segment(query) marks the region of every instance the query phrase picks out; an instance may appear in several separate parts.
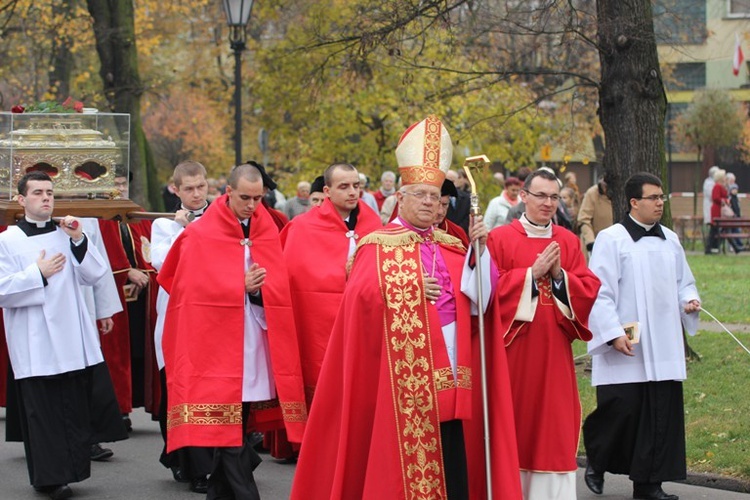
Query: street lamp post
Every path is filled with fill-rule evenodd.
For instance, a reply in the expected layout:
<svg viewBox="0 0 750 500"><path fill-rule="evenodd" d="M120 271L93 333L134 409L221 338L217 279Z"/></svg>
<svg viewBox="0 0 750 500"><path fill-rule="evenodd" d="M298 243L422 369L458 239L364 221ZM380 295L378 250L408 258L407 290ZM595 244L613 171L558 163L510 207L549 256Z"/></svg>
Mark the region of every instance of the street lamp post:
<svg viewBox="0 0 750 500"><path fill-rule="evenodd" d="M251 11L253 4L253 0L223 0L223 5L230 31L229 38L230 46L234 53L235 61L235 93L234 97L235 105L235 165L242 164L242 117L241 94L241 54L246 48L246 28L250 18Z"/></svg>

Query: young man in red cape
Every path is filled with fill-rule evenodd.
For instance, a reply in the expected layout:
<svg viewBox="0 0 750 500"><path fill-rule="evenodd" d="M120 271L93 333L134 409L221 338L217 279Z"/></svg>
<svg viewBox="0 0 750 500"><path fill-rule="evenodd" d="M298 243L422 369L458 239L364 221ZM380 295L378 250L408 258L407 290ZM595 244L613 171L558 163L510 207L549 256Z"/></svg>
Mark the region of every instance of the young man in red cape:
<svg viewBox="0 0 750 500"><path fill-rule="evenodd" d="M324 191L327 197L319 208L315 208L295 218L281 233L281 238L285 261L288 268L307 403L311 405L326 348L346 284L346 263L354 252L358 240L382 226L380 219L359 197L359 187L360 181L357 170L350 164L334 164L327 168L324 175Z"/></svg>
<svg viewBox="0 0 750 500"><path fill-rule="evenodd" d="M484 498L482 431L474 425L475 411L481 411L477 350L470 320L474 301L467 293L475 290L477 276L460 241L434 228L441 187L453 153L448 132L436 117L431 116L406 130L396 151L404 185L397 194L401 213L396 222L361 239L322 366L314 403L296 471L291 497L299 500L440 498L453 500ZM508 378L500 369L494 383L507 399L493 411L494 498L520 499L520 489ZM485 288L489 300L491 269L488 252L482 252ZM487 231L481 219L472 225L472 236L483 246ZM496 360L504 368L504 358Z"/></svg>
<svg viewBox="0 0 750 500"><path fill-rule="evenodd" d="M236 166L230 175L226 194L216 199L202 217L200 223L188 226L175 241L159 274L159 283L170 296L162 341L168 389L168 452L187 446L216 447L213 470L209 478L208 498L260 498L251 472L258 463L247 435L253 431L265 431L285 426L290 440L300 443L307 417L287 272L283 261L277 227L262 204L263 188L261 174L253 165Z"/></svg>
<svg viewBox="0 0 750 500"><path fill-rule="evenodd" d="M601 282L588 269L578 238L572 232L551 223L559 201L560 184L553 173L540 168L527 178L521 195L526 211L519 219L491 231L487 245L500 273L493 312L489 326L488 364L491 368L497 358L507 356L512 392L524 499L575 499L576 491L576 455L580 432L581 412L571 346L573 340L589 340L593 337L587 327L588 317Z"/></svg>

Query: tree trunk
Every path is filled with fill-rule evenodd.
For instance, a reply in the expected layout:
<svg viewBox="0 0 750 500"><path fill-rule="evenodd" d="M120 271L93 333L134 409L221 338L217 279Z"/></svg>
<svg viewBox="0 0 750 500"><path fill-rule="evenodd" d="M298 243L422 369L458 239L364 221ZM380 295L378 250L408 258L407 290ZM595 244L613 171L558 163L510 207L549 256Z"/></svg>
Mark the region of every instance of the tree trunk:
<svg viewBox="0 0 750 500"><path fill-rule="evenodd" d="M130 114L131 132L130 169L133 173L133 180L130 187L130 195L133 200L147 208L162 209L162 204L154 161L142 127L140 104L143 86L139 76L135 36L133 2L129 0L87 0L88 10L94 20L94 29L97 50L101 64L100 71L105 93L113 112Z"/></svg>
<svg viewBox="0 0 750 500"><path fill-rule="evenodd" d="M74 65L74 57L70 49L71 41L67 36L54 36L52 42L52 51L50 69L48 73L50 90L54 93L56 99L61 102L70 96L70 81L72 72ZM55 3L52 6L53 12L56 16L62 14L67 21L72 15L74 2L65 2L61 4Z"/></svg>
<svg viewBox="0 0 750 500"><path fill-rule="evenodd" d="M667 103L660 72L653 23L651 0L599 0L597 4L599 53L601 66L601 85L599 95L599 114L605 137L604 169L611 180L612 199L614 220L619 222L626 213L628 204L624 194L624 182L633 173L641 171L651 172L661 178L667 191L665 148L665 116ZM665 222L669 223L668 204L665 208Z"/></svg>

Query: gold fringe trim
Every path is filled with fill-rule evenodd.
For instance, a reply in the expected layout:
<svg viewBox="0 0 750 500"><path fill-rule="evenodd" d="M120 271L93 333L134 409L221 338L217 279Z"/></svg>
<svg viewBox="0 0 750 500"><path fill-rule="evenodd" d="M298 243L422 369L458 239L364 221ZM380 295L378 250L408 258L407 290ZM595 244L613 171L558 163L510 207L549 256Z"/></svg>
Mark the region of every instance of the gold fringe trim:
<svg viewBox="0 0 750 500"><path fill-rule="evenodd" d="M435 229L433 232L433 239L438 243L443 244L457 248L462 250L466 250L462 243L460 239L449 234L441 229Z"/></svg>

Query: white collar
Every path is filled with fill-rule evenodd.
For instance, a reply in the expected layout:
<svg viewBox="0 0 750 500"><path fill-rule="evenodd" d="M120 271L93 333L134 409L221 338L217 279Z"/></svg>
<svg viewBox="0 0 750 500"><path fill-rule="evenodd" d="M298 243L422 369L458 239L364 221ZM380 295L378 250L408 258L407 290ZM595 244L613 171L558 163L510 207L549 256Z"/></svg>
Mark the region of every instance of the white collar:
<svg viewBox="0 0 750 500"><path fill-rule="evenodd" d="M29 219L28 216L24 216L25 220L31 225L33 225L37 227L38 228L44 228L51 219L48 219L44 221L34 221Z"/></svg>
<svg viewBox="0 0 750 500"><path fill-rule="evenodd" d="M552 222L550 221L546 226L542 226L535 224L529 220L528 220L524 211L519 220L526 233L528 237L533 238L552 238Z"/></svg>
<svg viewBox="0 0 750 500"><path fill-rule="evenodd" d="M637 220L629 213L628 212L628 217L630 217L637 225L641 227L647 231L652 229L656 224L656 223L648 225L641 222Z"/></svg>

